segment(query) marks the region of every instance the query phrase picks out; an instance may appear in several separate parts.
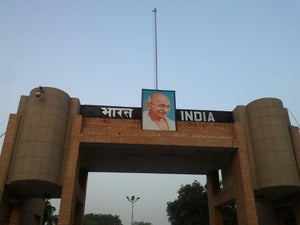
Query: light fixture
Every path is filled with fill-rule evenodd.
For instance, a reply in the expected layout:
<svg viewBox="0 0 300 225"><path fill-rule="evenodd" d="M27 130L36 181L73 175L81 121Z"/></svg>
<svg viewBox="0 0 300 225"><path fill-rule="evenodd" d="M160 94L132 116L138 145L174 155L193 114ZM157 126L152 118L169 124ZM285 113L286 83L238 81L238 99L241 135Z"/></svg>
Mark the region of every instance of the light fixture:
<svg viewBox="0 0 300 225"><path fill-rule="evenodd" d="M131 219L131 225L133 225L133 217L134 203L138 201L140 198L140 197L131 196L131 197L128 196L126 197L129 202L130 202L132 206Z"/></svg>
<svg viewBox="0 0 300 225"><path fill-rule="evenodd" d="M38 86L40 87L35 91L35 96L38 98L43 94L44 90L42 86Z"/></svg>

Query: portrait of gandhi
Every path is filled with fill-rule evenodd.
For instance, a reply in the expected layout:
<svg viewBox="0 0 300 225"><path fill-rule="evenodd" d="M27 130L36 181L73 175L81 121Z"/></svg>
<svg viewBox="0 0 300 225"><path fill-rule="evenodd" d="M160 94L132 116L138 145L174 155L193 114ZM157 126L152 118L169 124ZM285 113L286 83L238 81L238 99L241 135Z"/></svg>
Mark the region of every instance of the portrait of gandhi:
<svg viewBox="0 0 300 225"><path fill-rule="evenodd" d="M172 106L170 98L162 91L152 91L148 96L146 100L144 101L143 106L145 110L143 112L143 120L142 122L143 130L164 130L175 131L176 129L176 124L174 119L169 118L169 114ZM175 117L173 114L173 118ZM174 112L174 108L173 111L171 112Z"/></svg>

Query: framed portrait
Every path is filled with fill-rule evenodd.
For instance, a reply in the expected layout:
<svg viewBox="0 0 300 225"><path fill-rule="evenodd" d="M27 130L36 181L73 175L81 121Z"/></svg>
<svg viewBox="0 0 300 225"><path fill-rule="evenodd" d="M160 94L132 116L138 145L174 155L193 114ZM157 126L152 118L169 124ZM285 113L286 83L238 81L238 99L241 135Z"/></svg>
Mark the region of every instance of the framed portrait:
<svg viewBox="0 0 300 225"><path fill-rule="evenodd" d="M176 118L175 114L176 110L175 99L175 91L158 90L148 89L142 89L142 130L159 130L172 131L176 131Z"/></svg>

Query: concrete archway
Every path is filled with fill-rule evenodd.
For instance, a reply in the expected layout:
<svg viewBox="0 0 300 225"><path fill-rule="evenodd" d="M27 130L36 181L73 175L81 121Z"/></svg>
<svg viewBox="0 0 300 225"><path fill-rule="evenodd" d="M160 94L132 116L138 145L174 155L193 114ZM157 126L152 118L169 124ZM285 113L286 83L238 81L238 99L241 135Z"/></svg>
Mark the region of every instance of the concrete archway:
<svg viewBox="0 0 300 225"><path fill-rule="evenodd" d="M82 106L77 98L70 98L68 94L58 89L44 87L41 95L35 94L40 89L33 89L29 96L21 96L18 112L10 115L7 131L0 160L0 189L1 193L0 212L0 224L40 224L42 213L43 203L40 199L47 196L61 198L59 218L59 225L81 225L84 209L88 172L130 172L206 174L208 184L210 221L211 225L223 225L221 207L229 201L236 200L238 222L245 225L284 224L282 218L273 216L284 206L288 204L294 206L298 224L300 224L299 197L300 182L298 165L300 161L300 137L298 128L291 127L286 110L279 99L261 99L250 103L246 106L240 106L225 115L232 115L230 121L216 120L218 112L180 110L177 115L183 120L177 120L176 131L141 130L140 109L130 108L109 108L121 114L124 109L133 114L132 118L108 117L99 117L99 106ZM218 173L222 169L223 187L220 188ZM208 114L212 118L209 122L203 120ZM101 107L107 113L109 107Z"/></svg>

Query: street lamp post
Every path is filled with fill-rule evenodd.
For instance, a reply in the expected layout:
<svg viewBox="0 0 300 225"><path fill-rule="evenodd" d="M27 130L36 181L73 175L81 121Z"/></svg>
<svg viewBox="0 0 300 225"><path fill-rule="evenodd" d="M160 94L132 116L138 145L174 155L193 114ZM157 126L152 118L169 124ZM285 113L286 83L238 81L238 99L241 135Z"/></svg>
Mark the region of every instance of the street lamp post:
<svg viewBox="0 0 300 225"><path fill-rule="evenodd" d="M140 197L130 196L132 197L127 196L127 200L131 203L132 207L131 220L131 225L133 225L133 218L134 204L136 202L140 199Z"/></svg>

